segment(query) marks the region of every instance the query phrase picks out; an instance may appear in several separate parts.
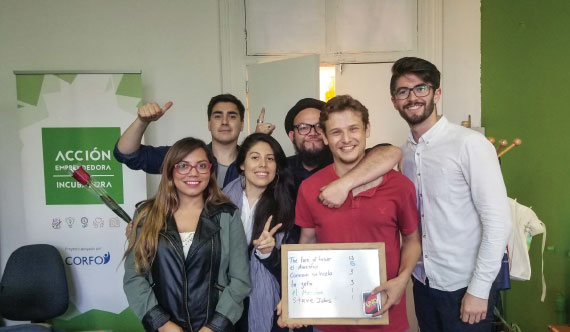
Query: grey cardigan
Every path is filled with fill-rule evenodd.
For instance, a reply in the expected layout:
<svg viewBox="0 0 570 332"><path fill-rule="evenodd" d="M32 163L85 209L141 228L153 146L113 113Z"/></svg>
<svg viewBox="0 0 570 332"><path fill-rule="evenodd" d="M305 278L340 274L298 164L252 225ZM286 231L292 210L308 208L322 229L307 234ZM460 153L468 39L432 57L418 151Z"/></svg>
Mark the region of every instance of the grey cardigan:
<svg viewBox="0 0 570 332"><path fill-rule="evenodd" d="M245 185L245 178L241 175L229 183L223 188L223 191L239 210L241 210L243 201L243 192Z"/></svg>

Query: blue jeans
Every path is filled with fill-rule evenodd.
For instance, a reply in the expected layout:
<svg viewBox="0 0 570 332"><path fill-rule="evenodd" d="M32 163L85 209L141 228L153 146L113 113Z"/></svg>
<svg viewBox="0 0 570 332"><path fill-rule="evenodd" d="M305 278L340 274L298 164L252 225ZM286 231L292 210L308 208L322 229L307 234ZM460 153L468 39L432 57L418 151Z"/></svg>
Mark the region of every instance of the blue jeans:
<svg viewBox="0 0 570 332"><path fill-rule="evenodd" d="M488 306L486 318L475 324L464 323L460 318L460 314L461 302L466 292L467 288L463 288L452 292L442 291L435 289L429 287L429 281L424 285L413 277L413 291L416 315L418 320L419 327L422 332L454 332L458 331L467 332L490 332L492 328L493 314L497 291L496 287L496 283L493 283L488 300Z"/></svg>

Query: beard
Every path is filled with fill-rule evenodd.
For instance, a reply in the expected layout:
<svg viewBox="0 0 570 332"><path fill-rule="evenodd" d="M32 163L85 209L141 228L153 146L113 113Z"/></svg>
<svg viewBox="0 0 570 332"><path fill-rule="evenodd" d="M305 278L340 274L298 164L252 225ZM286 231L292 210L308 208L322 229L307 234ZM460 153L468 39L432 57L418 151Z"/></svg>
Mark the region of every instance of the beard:
<svg viewBox="0 0 570 332"><path fill-rule="evenodd" d="M411 116L405 112L405 108L414 104L418 104L417 102L413 103L408 103L398 110L401 117L410 125L415 125L421 123L429 117L433 113L435 106L433 96L430 101L426 105L424 102L424 111L423 113Z"/></svg>
<svg viewBox="0 0 570 332"><path fill-rule="evenodd" d="M330 159L330 151L327 147L323 146L320 150L308 150L303 147L300 148L294 145L295 150L300 159L302 163L309 167L315 167L319 165L323 162Z"/></svg>

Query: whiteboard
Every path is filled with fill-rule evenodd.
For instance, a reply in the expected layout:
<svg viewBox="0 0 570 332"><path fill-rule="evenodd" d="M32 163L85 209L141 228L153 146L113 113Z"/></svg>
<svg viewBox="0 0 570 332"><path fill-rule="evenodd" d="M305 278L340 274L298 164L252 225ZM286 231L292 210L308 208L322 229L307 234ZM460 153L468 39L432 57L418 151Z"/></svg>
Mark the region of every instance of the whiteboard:
<svg viewBox="0 0 570 332"><path fill-rule="evenodd" d="M385 256L384 243L345 243L335 244L282 245L282 294L283 318L288 323L315 324L388 324L388 314L372 317L373 313L378 311L385 300L377 296L370 296L370 292L386 280Z"/></svg>

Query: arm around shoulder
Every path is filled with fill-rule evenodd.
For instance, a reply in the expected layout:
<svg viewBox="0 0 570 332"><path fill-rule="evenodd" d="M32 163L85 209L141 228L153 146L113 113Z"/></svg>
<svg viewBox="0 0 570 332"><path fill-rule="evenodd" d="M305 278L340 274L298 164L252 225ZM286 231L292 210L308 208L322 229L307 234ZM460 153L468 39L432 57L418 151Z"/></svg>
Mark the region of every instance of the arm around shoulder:
<svg viewBox="0 0 570 332"><path fill-rule="evenodd" d="M356 166L344 176L349 178L350 189L353 189L359 186L373 181L379 178L397 166L402 157L402 152L400 148L389 144L378 144L369 150L357 166Z"/></svg>
<svg viewBox="0 0 570 332"><path fill-rule="evenodd" d="M352 169L342 177L321 188L320 199L323 205L332 208L338 208L343 204L350 191L360 186L365 185L377 180L396 166L402 157L402 151L397 147L387 144L379 144L368 151L363 159Z"/></svg>

